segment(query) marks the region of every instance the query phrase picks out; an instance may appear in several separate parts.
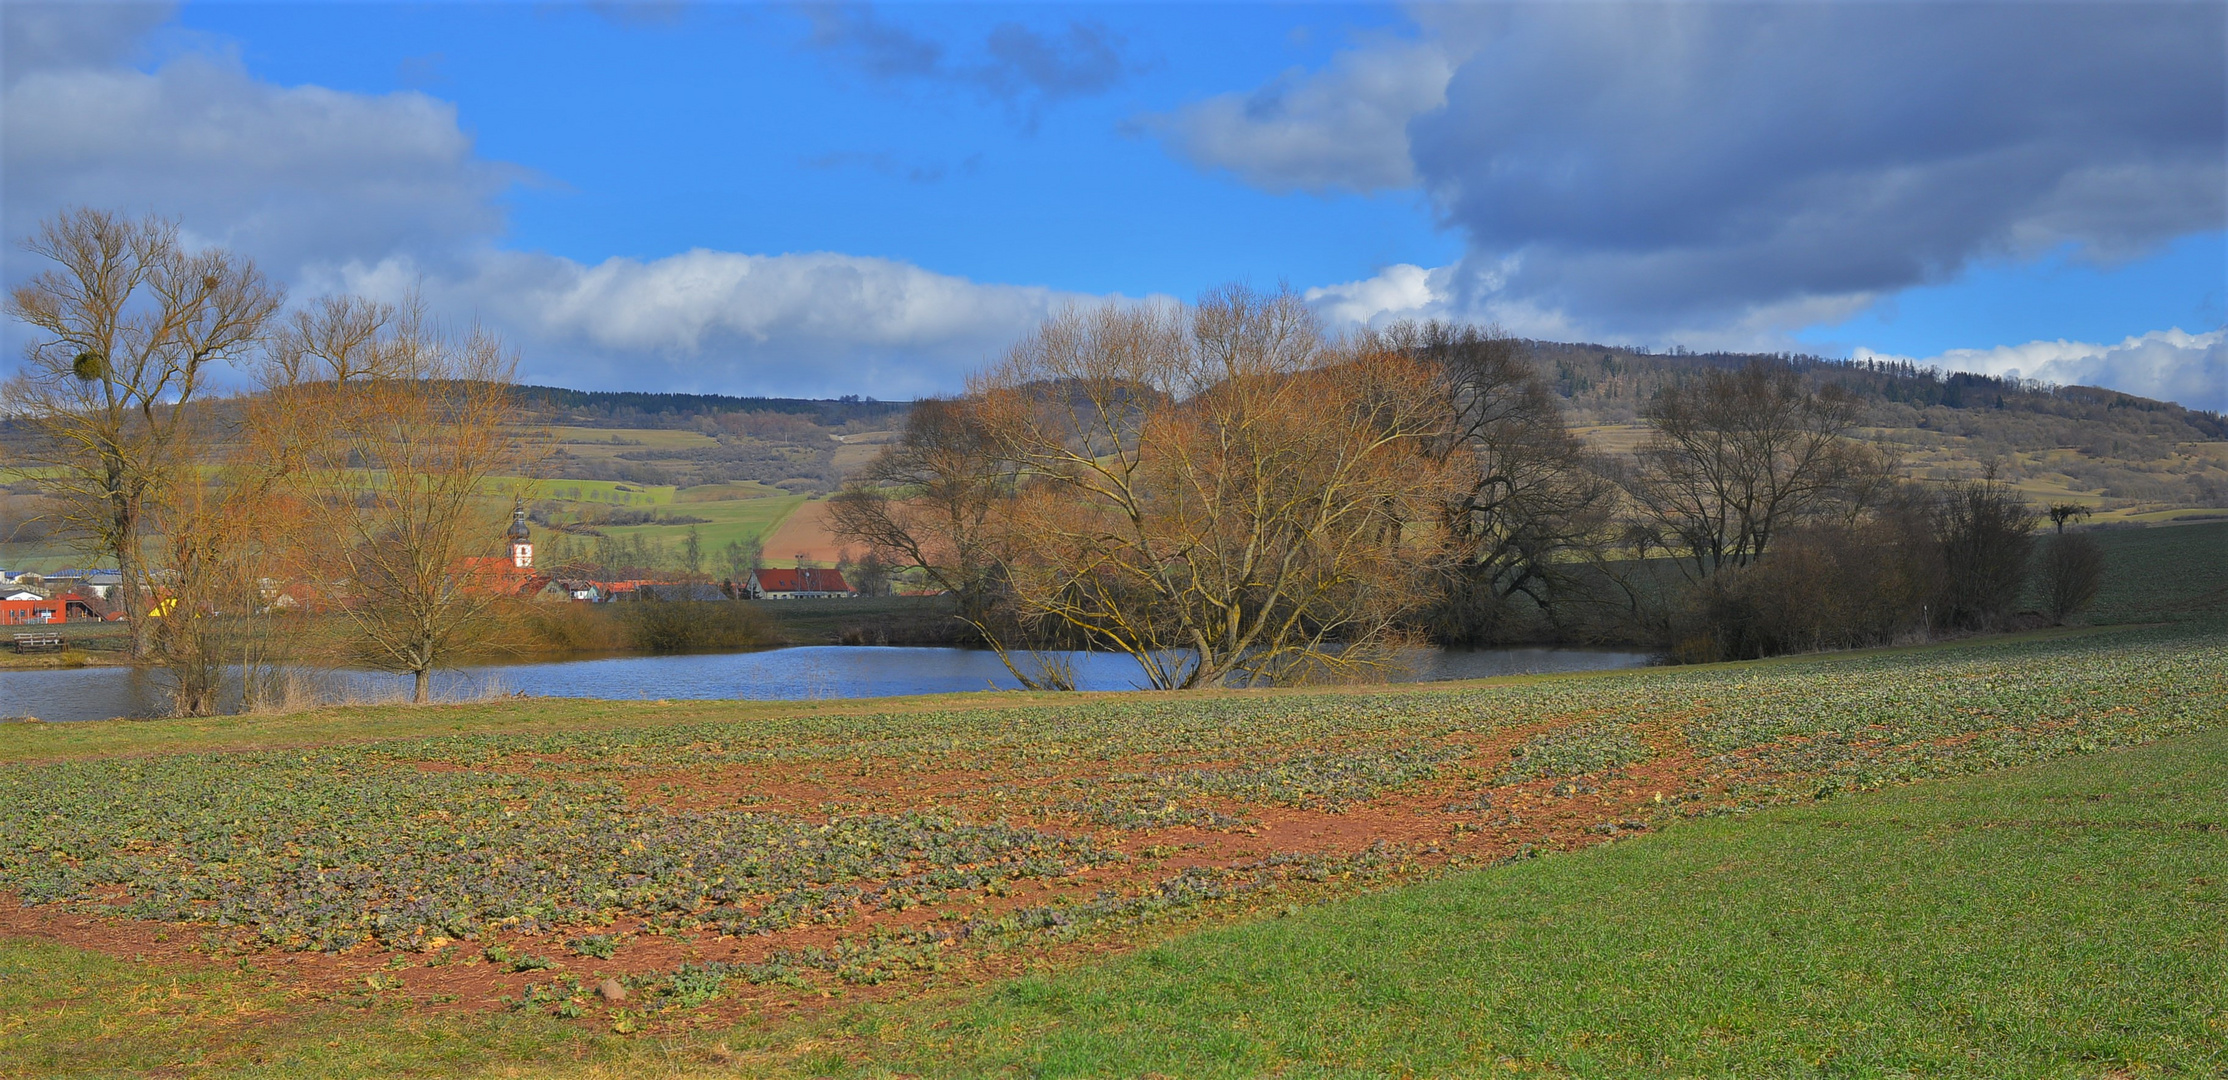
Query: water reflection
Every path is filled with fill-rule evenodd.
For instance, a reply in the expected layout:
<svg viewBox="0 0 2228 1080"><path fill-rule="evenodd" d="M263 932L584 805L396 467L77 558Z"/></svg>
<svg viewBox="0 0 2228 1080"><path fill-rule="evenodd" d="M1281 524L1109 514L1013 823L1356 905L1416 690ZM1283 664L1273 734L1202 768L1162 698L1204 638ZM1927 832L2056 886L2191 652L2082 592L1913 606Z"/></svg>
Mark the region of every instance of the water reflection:
<svg viewBox="0 0 2228 1080"><path fill-rule="evenodd" d="M436 673L432 686L437 697L456 699L513 691L538 696L610 699L776 699L853 698L1013 689L1019 685L992 652L949 648L809 646L748 653L613 658L467 668ZM169 682L160 673L126 667L0 673L0 717L29 715L52 721L163 715L169 708ZM1649 662L1647 653L1587 649L1525 648L1423 652L1415 656L1402 681L1427 681L1636 667ZM302 672L327 699L369 702L407 698L409 678L370 672ZM1135 663L1124 656L1100 653L1068 653L1079 690L1128 690L1145 683ZM236 673L227 691L226 708L237 707L239 688Z"/></svg>

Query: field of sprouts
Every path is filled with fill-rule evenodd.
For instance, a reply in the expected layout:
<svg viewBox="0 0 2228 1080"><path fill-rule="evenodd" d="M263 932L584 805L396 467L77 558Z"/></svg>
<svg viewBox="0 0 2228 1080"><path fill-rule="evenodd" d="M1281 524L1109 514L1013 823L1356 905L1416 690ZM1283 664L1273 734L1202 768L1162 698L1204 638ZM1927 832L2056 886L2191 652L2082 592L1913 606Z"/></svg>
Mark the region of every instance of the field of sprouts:
<svg viewBox="0 0 2228 1080"><path fill-rule="evenodd" d="M1692 817L2015 765L2228 725L2228 627L2187 625L1742 666L1657 670L1467 686L1184 695L1105 695L958 710L673 721L656 702L632 706L633 726L27 762L0 766L0 934L57 941L114 954L275 972L312 1000L415 1010L532 1010L613 1032L657 1031L996 978L1048 958L1099 953L1210 921L1267 917L1372 886L1633 836ZM501 708L560 714L569 705L525 700Z"/></svg>

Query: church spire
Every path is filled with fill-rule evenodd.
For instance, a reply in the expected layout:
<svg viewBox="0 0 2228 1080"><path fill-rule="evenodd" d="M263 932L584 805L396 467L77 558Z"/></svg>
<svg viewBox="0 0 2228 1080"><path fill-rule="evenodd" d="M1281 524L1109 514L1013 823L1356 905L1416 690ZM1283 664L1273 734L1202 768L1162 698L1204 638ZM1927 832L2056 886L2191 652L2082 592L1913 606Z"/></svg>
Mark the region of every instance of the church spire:
<svg viewBox="0 0 2228 1080"><path fill-rule="evenodd" d="M510 556L515 567L525 569L533 566L533 548L530 530L525 519L526 513L521 499L514 499L513 520L506 533Z"/></svg>

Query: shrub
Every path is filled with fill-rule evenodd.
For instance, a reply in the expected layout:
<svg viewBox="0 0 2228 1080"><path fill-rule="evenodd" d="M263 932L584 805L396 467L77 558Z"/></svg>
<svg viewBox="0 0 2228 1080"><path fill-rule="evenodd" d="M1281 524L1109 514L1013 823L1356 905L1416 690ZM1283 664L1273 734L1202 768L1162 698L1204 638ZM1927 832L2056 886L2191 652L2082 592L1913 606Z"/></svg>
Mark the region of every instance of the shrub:
<svg viewBox="0 0 2228 1080"><path fill-rule="evenodd" d="M1936 506L1935 523L1946 577L1934 618L1939 625L1975 629L1993 628L2010 614L2022 591L2033 545L2032 533L2038 522L2038 514L2008 486L1992 477L1954 485Z"/></svg>
<svg viewBox="0 0 2228 1080"><path fill-rule="evenodd" d="M621 620L635 649L656 653L747 648L766 643L772 636L764 629L762 617L747 604L733 601L663 601L646 599L623 603Z"/></svg>
<svg viewBox="0 0 2228 1080"><path fill-rule="evenodd" d="M1883 644L1925 626L1927 606L1940 590L1945 572L1926 517L1909 503L1895 503L1859 524L1821 523L1786 533L1765 556L1749 566L1723 571L1695 585L1673 631L1673 660L1690 662L1760 657L1782 653Z"/></svg>
<svg viewBox="0 0 2228 1080"><path fill-rule="evenodd" d="M2045 607L2054 621L2063 622L2067 617L2087 608L2100 590L2105 575L2105 560L2102 546L2093 538L2080 533L2054 535L2045 546L2040 559L2039 573Z"/></svg>

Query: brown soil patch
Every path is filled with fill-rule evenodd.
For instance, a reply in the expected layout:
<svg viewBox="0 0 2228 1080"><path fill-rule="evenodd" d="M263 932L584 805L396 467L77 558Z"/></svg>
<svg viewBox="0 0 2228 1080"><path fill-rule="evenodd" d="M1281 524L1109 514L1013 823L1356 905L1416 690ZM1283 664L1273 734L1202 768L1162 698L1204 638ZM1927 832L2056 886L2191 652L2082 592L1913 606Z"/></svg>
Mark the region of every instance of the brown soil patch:
<svg viewBox="0 0 2228 1080"><path fill-rule="evenodd" d="M801 504L778 524L764 539L764 554L768 566L790 566L799 554L820 565L833 565L841 554L842 546L835 536L827 516L829 506L825 501L813 500Z"/></svg>
<svg viewBox="0 0 2228 1080"><path fill-rule="evenodd" d="M859 987L815 973L808 988L730 980L723 996L703 1010L658 1014L653 1026L669 1030L751 1016L778 1017L828 1006L837 996L853 1002L979 982L1034 966L1096 957L1208 922L1251 917L1266 905L1323 897L1535 851L1573 849L1644 831L1685 794L1711 789L1716 771L1686 751L1674 717L1647 729L1658 757L1601 777L1496 784L1516 744L1572 717L1454 736L1470 752L1441 766L1439 777L1333 810L1204 800L1244 823L1216 829L1189 825L1125 830L1083 822L1060 806L1092 791L1092 779L1160 769L1242 765L1247 762L1066 761L1030 771L961 769L914 771L892 760L693 766L622 777L631 799L688 808L745 808L819 817L831 805L845 812L896 813L933 810L1091 838L1127 859L1054 878L1008 880L1001 888L898 909L861 904L836 921L737 938L702 930L660 933L631 918L606 926L444 944L423 953L400 953L362 945L341 954L229 951L207 928L92 916L0 900L0 934L56 941L118 957L168 964L240 966L274 976L308 1001L404 996L420 1007L440 1011L500 1009L538 985L576 978L591 991L581 999L582 1023L608 1024L615 1014L591 989L606 976L652 977L691 962L761 962L785 950L826 949L871 933L961 926L1023 908L1144 892L1192 868L1245 870L1273 859L1355 857L1374 850L1390 852L1398 867L1373 879L1335 868L1311 880L1289 882L1275 894L1208 903L1174 920L1054 945L987 950L949 941L944 970ZM609 960L576 955L567 942L597 932L621 939ZM558 969L519 971L485 956L491 942L515 957L548 957ZM513 771L573 763L522 755L473 767ZM419 763L430 772L461 768L451 763ZM618 1008L640 1007L637 993Z"/></svg>

